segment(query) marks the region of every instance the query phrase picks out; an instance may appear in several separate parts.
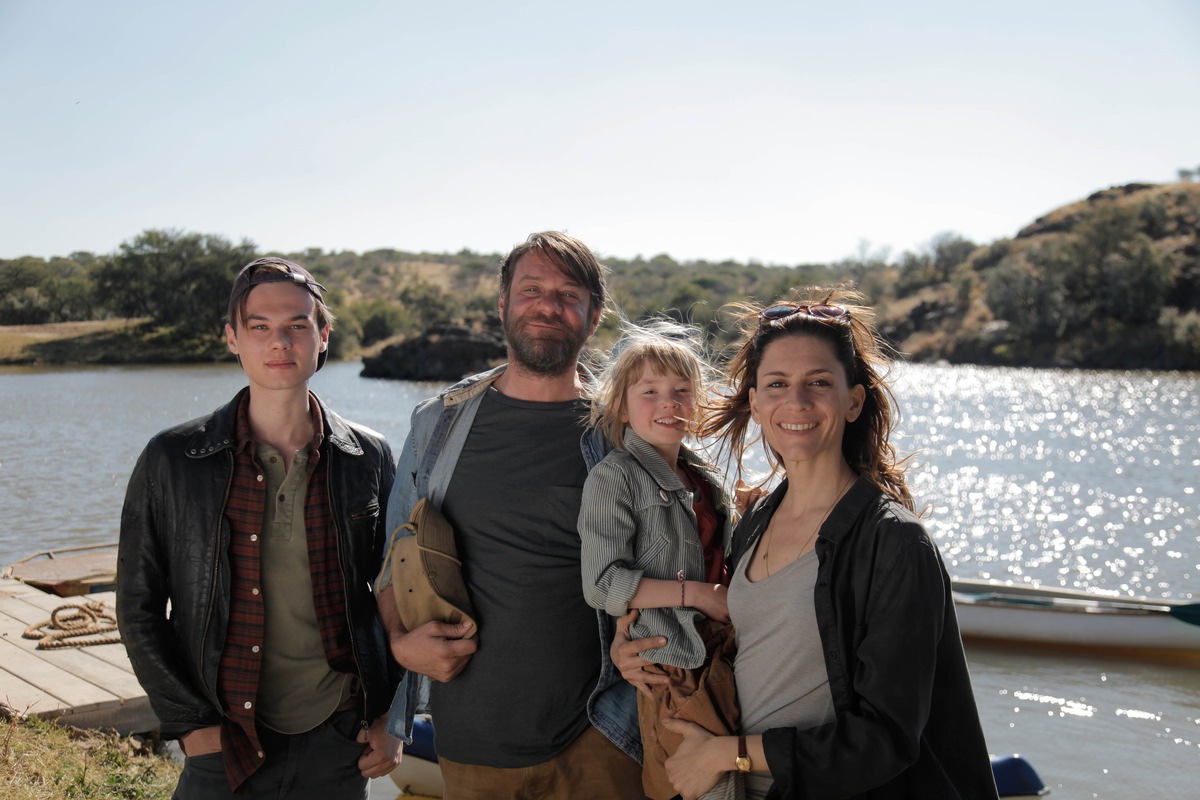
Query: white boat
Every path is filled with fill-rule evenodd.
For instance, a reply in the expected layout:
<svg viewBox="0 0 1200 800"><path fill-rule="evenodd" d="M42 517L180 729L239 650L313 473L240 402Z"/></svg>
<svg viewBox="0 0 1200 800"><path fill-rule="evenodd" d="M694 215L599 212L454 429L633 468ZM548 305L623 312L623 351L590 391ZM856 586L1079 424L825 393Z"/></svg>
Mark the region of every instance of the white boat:
<svg viewBox="0 0 1200 800"><path fill-rule="evenodd" d="M1200 660L1200 604L1185 604L1172 601L1121 597L1055 588L956 579L952 581L959 627L964 638L1026 643L1047 646L1117 651Z"/></svg>

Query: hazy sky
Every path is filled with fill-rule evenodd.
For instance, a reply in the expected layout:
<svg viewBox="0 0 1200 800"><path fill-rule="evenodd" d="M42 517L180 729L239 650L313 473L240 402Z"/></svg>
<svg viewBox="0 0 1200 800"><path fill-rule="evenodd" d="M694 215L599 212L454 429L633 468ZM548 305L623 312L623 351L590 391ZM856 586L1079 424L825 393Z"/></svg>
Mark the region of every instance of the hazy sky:
<svg viewBox="0 0 1200 800"><path fill-rule="evenodd" d="M123 2L119 0L0 0L0 257L110 251L147 228L174 228L251 239L263 249L503 251L536 229L568 229L603 254L793 263L833 261L869 248L914 249L948 229L981 243L1012 234L1044 212L1114 184L1175 181L1179 167L1200 168L1200 3L1190 0L1010 0L1004 3L671 1L444 2Z"/></svg>

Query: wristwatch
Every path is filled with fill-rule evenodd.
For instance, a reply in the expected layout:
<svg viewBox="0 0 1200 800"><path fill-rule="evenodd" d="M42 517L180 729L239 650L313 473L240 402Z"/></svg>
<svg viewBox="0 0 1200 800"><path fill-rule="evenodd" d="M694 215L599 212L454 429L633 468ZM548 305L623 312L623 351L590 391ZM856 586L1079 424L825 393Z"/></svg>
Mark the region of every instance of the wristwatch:
<svg viewBox="0 0 1200 800"><path fill-rule="evenodd" d="M747 773L751 771L752 767L752 761L747 752L746 740L744 735L738 735L738 754L735 760L735 765L737 770L742 773Z"/></svg>

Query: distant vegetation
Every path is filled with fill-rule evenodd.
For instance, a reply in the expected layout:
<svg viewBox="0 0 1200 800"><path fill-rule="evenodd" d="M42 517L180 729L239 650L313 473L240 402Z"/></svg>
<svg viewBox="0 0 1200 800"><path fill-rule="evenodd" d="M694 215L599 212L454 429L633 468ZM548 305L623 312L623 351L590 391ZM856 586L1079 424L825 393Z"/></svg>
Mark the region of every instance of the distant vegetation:
<svg viewBox="0 0 1200 800"><path fill-rule="evenodd" d="M863 246L859 255L831 264L771 265L705 261L677 262L666 254L630 259L608 258L614 303L630 319L663 312L705 326L719 350L735 333L718 311L728 301L785 297L794 285L854 283L876 307L882 329L910 359L982 364L1200 370L1200 186L1188 177L1177 184L1116 186L1049 213L1011 237L980 245L948 232L935 237L926 247L891 258ZM0 261L0 325L28 325L128 318L124 333L129 361L188 361L224 358L226 353L219 335L229 287L239 267L260 253L252 242L232 243L220 236L148 229L106 256L83 252L49 259L30 256ZM446 322L480 327L495 310L499 253L429 254L387 249L361 253L314 250L279 254L302 263L331 289L329 297L337 317L333 357L355 357ZM19 354L0 352L7 361L62 361L64 352L87 351L86 340L73 349L24 345ZM120 360L108 330L102 361ZM616 319L608 320L601 336L611 336Z"/></svg>

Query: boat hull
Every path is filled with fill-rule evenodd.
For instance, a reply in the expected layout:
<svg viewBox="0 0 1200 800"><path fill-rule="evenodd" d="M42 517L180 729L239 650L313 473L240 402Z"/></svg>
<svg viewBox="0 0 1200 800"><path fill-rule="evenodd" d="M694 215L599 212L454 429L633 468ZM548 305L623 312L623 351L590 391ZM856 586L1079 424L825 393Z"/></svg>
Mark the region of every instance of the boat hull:
<svg viewBox="0 0 1200 800"><path fill-rule="evenodd" d="M98 546L87 546L39 553L21 560L5 568L3 576L17 580L46 592L64 597L71 597L115 590L117 555L116 544Z"/></svg>
<svg viewBox="0 0 1200 800"><path fill-rule="evenodd" d="M1025 643L1056 647L1171 654L1200 658L1200 627L1172 616L1167 601L1110 597L1081 592L970 581L954 581L956 611L963 638Z"/></svg>

